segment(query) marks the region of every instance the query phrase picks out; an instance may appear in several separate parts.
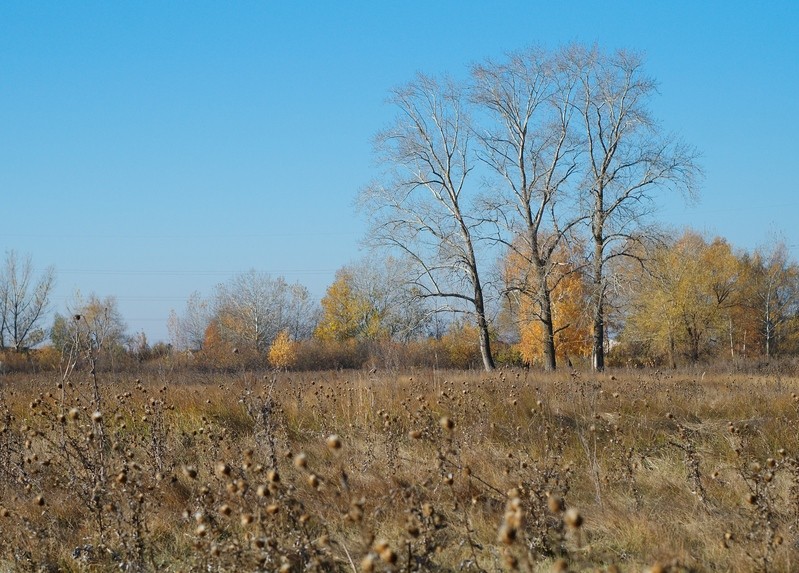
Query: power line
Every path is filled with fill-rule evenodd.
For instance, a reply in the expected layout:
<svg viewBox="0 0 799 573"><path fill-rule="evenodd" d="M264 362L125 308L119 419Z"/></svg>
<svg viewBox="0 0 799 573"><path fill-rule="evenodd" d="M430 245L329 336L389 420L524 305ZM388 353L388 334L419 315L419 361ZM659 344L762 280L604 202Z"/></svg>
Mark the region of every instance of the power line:
<svg viewBox="0 0 799 573"><path fill-rule="evenodd" d="M303 232L293 233L249 234L157 234L150 235L143 234L66 234L0 233L0 239L13 238L38 239L86 239L90 240L107 239L140 240L167 240L236 239L259 239L282 238L311 237L347 237L356 236L360 234L351 231L333 232Z"/></svg>
<svg viewBox="0 0 799 573"><path fill-rule="evenodd" d="M135 269L63 269L57 268L56 271L60 274L114 275L134 275L157 276L225 276L245 273L250 271L232 270L228 271L220 270L157 270ZM334 273L336 269L274 269L259 271L269 274L281 275L288 274L294 275L299 274L305 274L320 275ZM44 269L36 269L40 271Z"/></svg>

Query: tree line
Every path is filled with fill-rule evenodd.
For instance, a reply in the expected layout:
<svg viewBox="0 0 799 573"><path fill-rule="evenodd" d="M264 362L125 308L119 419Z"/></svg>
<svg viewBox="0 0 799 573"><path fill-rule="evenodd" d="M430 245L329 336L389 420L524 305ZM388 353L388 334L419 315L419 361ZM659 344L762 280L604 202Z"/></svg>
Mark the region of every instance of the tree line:
<svg viewBox="0 0 799 573"><path fill-rule="evenodd" d="M414 261L389 257L377 263L370 258L340 267L320 302L313 300L305 286L251 270L219 285L208 299L195 291L180 312L172 311L168 323L170 340L150 345L144 333L130 334L114 297L75 296L66 309L55 313L48 327L45 323L54 276L51 268L35 278L29 261L9 252L0 276L3 363L14 366L16 354L48 367L66 369L99 364L106 368L124 368L155 360L170 360L205 368L268 367L309 369L422 366L473 368L483 365L478 327L468 313L443 313L406 280ZM799 354L799 265L791 258L787 246L781 240L752 251L737 250L722 237L709 238L690 229L638 245L639 253L614 266L613 282L606 295L607 323L611 336L605 346L612 366L674 367L687 364L760 360ZM497 265L499 282L488 308L493 362L546 368L545 343L548 334L532 299L521 287L529 278L529 265L514 249L506 249ZM573 367L588 367L593 353L591 271L579 265L579 251L561 249L552 254L559 270L550 277L553 341L558 362ZM25 339L11 336L24 330L30 333ZM27 281L28 289L10 287ZM15 318L24 307L29 313Z"/></svg>

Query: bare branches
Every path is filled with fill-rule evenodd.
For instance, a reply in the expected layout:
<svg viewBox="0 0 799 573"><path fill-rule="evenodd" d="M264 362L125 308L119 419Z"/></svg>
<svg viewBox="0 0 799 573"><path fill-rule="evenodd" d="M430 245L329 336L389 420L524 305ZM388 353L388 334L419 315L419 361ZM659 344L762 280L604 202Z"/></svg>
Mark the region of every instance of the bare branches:
<svg viewBox="0 0 799 573"><path fill-rule="evenodd" d="M5 348L6 342L15 350L22 350L37 345L45 339L44 330L38 327L49 305L49 299L55 280L55 272L53 267L46 268L38 279L34 281L34 275L31 256L28 256L21 260L13 250L6 254L5 265L0 274L0 348Z"/></svg>
<svg viewBox="0 0 799 573"><path fill-rule="evenodd" d="M423 297L466 302L478 326L484 366L488 370L493 368L482 284L475 243L482 218L474 209L475 205L467 184L475 163L470 146L471 131L461 88L447 79L441 82L420 74L414 81L394 91L390 100L400 112L395 123L376 137L377 153L386 169L385 179L368 187L361 193L360 205L372 222L370 236L373 245L397 250L416 263L417 275L408 279Z"/></svg>
<svg viewBox="0 0 799 573"><path fill-rule="evenodd" d="M604 368L605 333L604 329L606 264L630 248L644 219L652 211L654 195L664 191L681 191L687 196L693 196L697 179L700 174L695 150L663 133L651 118L646 103L655 90L655 82L643 74L641 57L628 52L619 52L609 55L575 46L568 51L567 65L579 79L581 97L574 99L582 126L589 168L584 175L584 208L591 221L592 254L594 333L593 365L598 371Z"/></svg>
<svg viewBox="0 0 799 573"><path fill-rule="evenodd" d="M547 370L555 370L555 328L551 299L553 290L564 274L560 273L553 255L565 245L571 232L581 221L582 215L577 208L575 189L568 186L577 170L580 153L579 140L573 136L571 127L577 78L560 61L561 55L536 50L509 55L504 63L487 63L473 67L472 101L484 111L484 126L476 131L481 145L478 157L501 182L492 188L492 197L485 202L496 218L496 241L505 245L517 271L520 259L529 270L506 277L506 288L531 298L543 327L544 365Z"/></svg>
<svg viewBox="0 0 799 573"><path fill-rule="evenodd" d="M394 124L379 134L375 142L386 175L361 194L361 205L372 220L371 243L399 251L417 262L417 275L409 280L426 296L468 303L479 321L485 318L478 245L503 246L519 271L505 289L531 297L537 318L544 324L545 367L555 368L554 335L568 327L553 324L552 293L569 275L591 271L595 367L603 368L606 277L608 262L636 251L633 245L649 231L647 220L656 206L655 196L663 192L678 192L692 198L700 172L695 149L664 133L650 115L647 105L657 86L643 71L643 60L634 52L607 53L575 44L555 53L535 48L473 66L469 83L465 87L419 74L414 81L392 92L391 101L399 112ZM472 181L476 173L484 174L488 190L477 198ZM562 260L567 252L573 260Z"/></svg>

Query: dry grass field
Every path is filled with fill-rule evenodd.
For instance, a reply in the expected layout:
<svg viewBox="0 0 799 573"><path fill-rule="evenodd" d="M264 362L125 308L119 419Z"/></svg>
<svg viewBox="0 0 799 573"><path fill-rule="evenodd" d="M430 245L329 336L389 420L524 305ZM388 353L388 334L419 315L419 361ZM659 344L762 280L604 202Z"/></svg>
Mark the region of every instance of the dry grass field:
<svg viewBox="0 0 799 573"><path fill-rule="evenodd" d="M603 374L500 371L491 374L448 371L201 374L167 370L137 376L125 374L17 375L0 378L0 571L31 571L795 571L799 570L799 380L780 376L624 371Z"/></svg>

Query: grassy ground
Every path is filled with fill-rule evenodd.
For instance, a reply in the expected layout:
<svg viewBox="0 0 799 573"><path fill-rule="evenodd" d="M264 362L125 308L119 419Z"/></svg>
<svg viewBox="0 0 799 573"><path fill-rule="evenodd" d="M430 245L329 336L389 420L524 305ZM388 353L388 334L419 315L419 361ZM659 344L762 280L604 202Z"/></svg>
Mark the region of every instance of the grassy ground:
<svg viewBox="0 0 799 573"><path fill-rule="evenodd" d="M799 562L799 381L792 378L621 371L604 374L501 371L492 374L439 371L365 373L361 372L199 374L166 370L147 376L75 373L65 380L56 374L0 378L0 570L60 571L566 571L797 571Z"/></svg>

